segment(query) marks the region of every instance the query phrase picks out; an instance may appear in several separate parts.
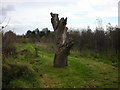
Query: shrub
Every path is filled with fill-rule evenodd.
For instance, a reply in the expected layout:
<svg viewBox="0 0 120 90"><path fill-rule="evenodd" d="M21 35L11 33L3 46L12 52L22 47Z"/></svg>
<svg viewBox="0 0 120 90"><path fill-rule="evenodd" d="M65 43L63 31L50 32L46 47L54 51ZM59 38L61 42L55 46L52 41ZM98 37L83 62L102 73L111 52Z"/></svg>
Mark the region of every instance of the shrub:
<svg viewBox="0 0 120 90"><path fill-rule="evenodd" d="M15 54L16 49L15 46L16 38L16 34L11 31L6 32L3 36L2 41L2 48L3 58L6 57L10 56L14 56L16 53Z"/></svg>
<svg viewBox="0 0 120 90"><path fill-rule="evenodd" d="M2 73L3 71L2 76L3 76L2 79L3 84L3 88L4 88L8 87L6 86L9 85L10 82L17 79L21 77L22 78L25 80L27 80L31 78L31 76L32 78L34 74L35 76L34 70L31 68L33 67L28 64L24 63L25 64L21 63L14 63L10 64L12 63L7 63L6 65L6 63L2 65L2 71L3 69Z"/></svg>

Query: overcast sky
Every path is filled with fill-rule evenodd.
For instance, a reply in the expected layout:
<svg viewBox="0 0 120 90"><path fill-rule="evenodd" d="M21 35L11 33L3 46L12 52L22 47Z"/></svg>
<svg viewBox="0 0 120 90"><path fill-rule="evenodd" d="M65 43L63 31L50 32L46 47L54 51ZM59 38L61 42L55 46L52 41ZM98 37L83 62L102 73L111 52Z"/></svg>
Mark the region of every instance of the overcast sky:
<svg viewBox="0 0 120 90"><path fill-rule="evenodd" d="M109 23L110 22L113 26L118 25L118 1L120 0L0 0L3 3L0 3L0 24L3 20L4 22L1 24L4 25L9 22L9 24L6 30L10 29L14 31L14 32L18 34L22 34L26 33L27 30L33 30L37 28L41 29L47 27L51 30L53 30L50 19L51 19L50 12L57 13L59 14L59 17L68 17L68 21L67 26L69 28L77 28L82 29L80 28L85 28L89 25L92 29L95 29L98 20L95 19L97 19L102 20L102 24L104 28L108 22Z"/></svg>

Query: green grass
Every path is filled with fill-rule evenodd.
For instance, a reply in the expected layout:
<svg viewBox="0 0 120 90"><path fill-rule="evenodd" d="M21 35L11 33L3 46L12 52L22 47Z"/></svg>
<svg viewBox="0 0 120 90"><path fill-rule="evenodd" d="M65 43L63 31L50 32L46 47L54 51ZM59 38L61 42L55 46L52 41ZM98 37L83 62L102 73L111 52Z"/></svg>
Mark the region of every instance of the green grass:
<svg viewBox="0 0 120 90"><path fill-rule="evenodd" d="M21 76L13 78L7 85L6 83L6 87L29 88L63 88L61 87L66 88L117 88L118 86L118 67L115 66L110 63L112 62L104 62L104 60L102 59L89 58L81 56L80 56L78 52L72 52L72 53L68 58L68 67L62 68L55 68L53 67L54 49L53 51L44 45L45 44L39 45L37 46L38 50L38 56L37 58L34 54L35 52L34 45L30 44L17 44L17 50L18 56L13 61L13 58L6 60L5 64L9 66L5 66L8 68L9 72L12 71L13 67L10 66L13 65L19 68L15 69L17 70L21 70L22 66L25 70L27 67L27 71L25 72L31 72L31 74L28 74L26 73ZM26 52L21 54L20 53L24 51L22 50L26 50ZM50 48L53 47L55 46L50 46ZM12 75L14 76L15 74L13 73ZM10 71L9 69L10 67Z"/></svg>

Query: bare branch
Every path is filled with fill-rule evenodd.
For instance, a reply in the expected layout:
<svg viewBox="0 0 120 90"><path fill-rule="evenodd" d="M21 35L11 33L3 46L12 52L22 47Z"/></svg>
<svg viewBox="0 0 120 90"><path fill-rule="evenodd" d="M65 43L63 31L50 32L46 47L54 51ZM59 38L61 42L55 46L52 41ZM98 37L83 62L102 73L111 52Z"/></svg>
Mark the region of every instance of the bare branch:
<svg viewBox="0 0 120 90"><path fill-rule="evenodd" d="M6 25L1 27L0 31L1 31L8 26L9 23L11 18L10 17Z"/></svg>
<svg viewBox="0 0 120 90"><path fill-rule="evenodd" d="M0 21L0 25L1 24L5 21L6 17L5 17L1 23Z"/></svg>

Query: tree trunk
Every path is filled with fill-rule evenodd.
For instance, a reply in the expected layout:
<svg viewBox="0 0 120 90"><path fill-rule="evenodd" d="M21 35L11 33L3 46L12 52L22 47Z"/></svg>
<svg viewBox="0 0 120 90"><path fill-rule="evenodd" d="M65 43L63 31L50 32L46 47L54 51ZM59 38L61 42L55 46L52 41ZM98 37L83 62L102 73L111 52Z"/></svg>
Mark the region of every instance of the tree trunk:
<svg viewBox="0 0 120 90"><path fill-rule="evenodd" d="M51 17L51 21L55 34L56 43L57 47L54 58L54 67L64 67L68 65L67 59L68 61L68 55L70 54L70 50L73 45L73 43L72 39L67 37L67 32L68 28L66 26L67 22L67 18L63 19L65 18L61 18L59 21L58 14L56 14L50 13L52 18Z"/></svg>

